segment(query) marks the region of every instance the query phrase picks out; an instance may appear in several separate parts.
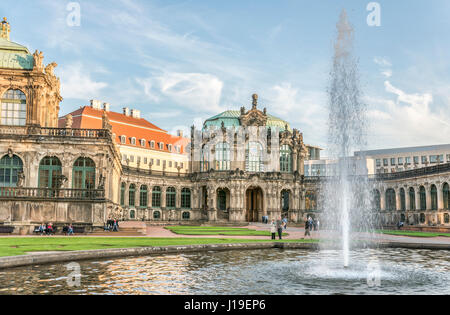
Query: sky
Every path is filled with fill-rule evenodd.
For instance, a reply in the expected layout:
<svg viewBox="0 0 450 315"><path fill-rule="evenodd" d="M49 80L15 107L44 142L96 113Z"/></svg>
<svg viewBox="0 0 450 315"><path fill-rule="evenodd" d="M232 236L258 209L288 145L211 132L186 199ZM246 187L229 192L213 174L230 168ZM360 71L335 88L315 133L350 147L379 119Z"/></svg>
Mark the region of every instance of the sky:
<svg viewBox="0 0 450 315"><path fill-rule="evenodd" d="M123 107L141 110L143 118L172 133L183 128L187 134L193 124L200 126L205 119L228 109L251 108L251 94L258 93L260 109L266 107L269 113L286 120L303 133L306 144L327 147L328 90L337 22L342 9L346 10L355 31L354 55L358 60L363 100L368 106L368 141L366 149L375 149L450 143L450 0L379 0L380 26L369 26L367 5L372 1L358 0L276 0L195 0L187 1L165 0L81 0L76 2L61 0L1 0L0 15L7 17L11 25L11 40L26 46L32 51L44 51L45 64L55 61L58 65L55 72L61 79L61 93L64 98L59 115L65 115L94 99L110 103L112 110L121 112Z"/></svg>

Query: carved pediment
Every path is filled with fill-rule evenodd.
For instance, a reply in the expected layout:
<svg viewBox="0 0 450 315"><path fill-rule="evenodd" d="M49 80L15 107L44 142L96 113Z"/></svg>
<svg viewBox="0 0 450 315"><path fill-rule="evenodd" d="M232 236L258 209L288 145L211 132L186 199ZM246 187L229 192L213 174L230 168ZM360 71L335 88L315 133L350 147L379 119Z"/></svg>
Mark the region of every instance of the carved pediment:
<svg viewBox="0 0 450 315"><path fill-rule="evenodd" d="M250 126L255 126L259 127L262 126L266 126L267 121L268 117L265 111L263 112L257 109L257 104L258 96L259 95L255 94L251 97L253 97L253 102L252 109L246 112L244 108L241 109L241 114L240 119L241 125L245 127Z"/></svg>

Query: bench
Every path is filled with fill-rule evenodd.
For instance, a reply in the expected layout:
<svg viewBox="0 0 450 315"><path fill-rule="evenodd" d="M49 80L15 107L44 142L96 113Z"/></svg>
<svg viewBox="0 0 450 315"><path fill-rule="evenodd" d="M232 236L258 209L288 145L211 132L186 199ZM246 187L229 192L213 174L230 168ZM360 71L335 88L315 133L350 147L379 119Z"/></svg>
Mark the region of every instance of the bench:
<svg viewBox="0 0 450 315"><path fill-rule="evenodd" d="M1 225L0 228L0 234L10 234L14 232L14 227L12 226L7 226Z"/></svg>

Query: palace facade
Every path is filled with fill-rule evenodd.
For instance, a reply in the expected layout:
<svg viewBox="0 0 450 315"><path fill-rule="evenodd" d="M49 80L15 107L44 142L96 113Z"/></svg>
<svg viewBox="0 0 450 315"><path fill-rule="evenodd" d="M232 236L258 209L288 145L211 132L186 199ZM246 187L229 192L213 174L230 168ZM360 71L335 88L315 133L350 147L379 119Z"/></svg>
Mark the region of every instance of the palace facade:
<svg viewBox="0 0 450 315"><path fill-rule="evenodd" d="M167 223L228 223L237 224L259 221L266 215L270 218L286 216L293 222L302 222L308 216L321 216L319 199L322 176L305 176L305 161L320 160L320 148L305 144L302 133L287 122L270 114L258 104L258 96L254 94L249 107L226 111L206 120L200 129L192 128L189 140L180 132L175 136L140 117L139 111L124 108L123 114L111 111L108 104L96 101L60 118L60 81L53 72L57 64L53 62L45 66L43 53L37 51L31 54L27 48L11 41L9 24L5 18L1 24L0 45L0 226L14 226L14 233L31 233L34 227L43 222L51 222L58 226L70 223L92 229L101 228L108 219L131 220ZM414 226L449 226L449 203L450 163L390 174L373 174L374 209L378 214L380 224L391 225L400 220Z"/></svg>

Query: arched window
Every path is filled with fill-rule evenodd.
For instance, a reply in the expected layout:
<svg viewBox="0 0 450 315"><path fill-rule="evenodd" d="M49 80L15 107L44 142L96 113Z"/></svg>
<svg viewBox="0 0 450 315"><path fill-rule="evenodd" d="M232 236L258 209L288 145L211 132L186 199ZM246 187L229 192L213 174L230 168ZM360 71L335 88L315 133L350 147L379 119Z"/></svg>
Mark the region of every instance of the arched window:
<svg viewBox="0 0 450 315"><path fill-rule="evenodd" d="M264 170L263 157L263 149L262 145L258 142L250 142L247 144L246 155L246 163L245 167L247 172L263 172Z"/></svg>
<svg viewBox="0 0 450 315"><path fill-rule="evenodd" d="M200 170L203 172L206 172L210 170L209 165L209 160L210 156L209 154L209 150L208 146L204 146L201 152Z"/></svg>
<svg viewBox="0 0 450 315"><path fill-rule="evenodd" d="M216 145L215 150L216 170L222 170L220 171L230 170L231 168L230 148L229 144L225 142L221 142Z"/></svg>
<svg viewBox="0 0 450 315"><path fill-rule="evenodd" d="M406 210L406 201L405 192L404 188L401 188L400 191L400 196L401 210L404 211Z"/></svg>
<svg viewBox="0 0 450 315"><path fill-rule="evenodd" d="M435 185L431 185L431 190L430 188L431 196L431 210L438 210L438 204L437 189Z"/></svg>
<svg viewBox="0 0 450 315"><path fill-rule="evenodd" d="M385 199L386 206L386 210L390 211L395 210L396 210L396 194L394 189L387 189L386 192L386 201Z"/></svg>
<svg viewBox="0 0 450 315"><path fill-rule="evenodd" d="M1 125L23 126L26 125L26 96L22 91L10 89L3 94L1 101Z"/></svg>
<svg viewBox="0 0 450 315"><path fill-rule="evenodd" d="M122 181L121 187L120 202L121 206L125 206L125 194L126 184L123 182Z"/></svg>
<svg viewBox="0 0 450 315"><path fill-rule="evenodd" d="M424 213L420 213L420 223L423 224L426 222L425 214Z"/></svg>
<svg viewBox="0 0 450 315"><path fill-rule="evenodd" d="M426 191L424 186L421 186L419 191L420 197L420 210L426 210Z"/></svg>
<svg viewBox="0 0 450 315"><path fill-rule="evenodd" d="M416 210L415 192L414 188L411 187L409 190L410 206L410 210Z"/></svg>
<svg viewBox="0 0 450 315"><path fill-rule="evenodd" d="M130 210L130 219L135 219L135 210Z"/></svg>
<svg viewBox="0 0 450 315"><path fill-rule="evenodd" d="M153 218L157 220L161 218L161 212L159 211L154 211L153 214Z"/></svg>
<svg viewBox="0 0 450 315"><path fill-rule="evenodd" d="M373 189L372 202L372 209L375 210L380 210L381 208L381 201L380 194L379 190L375 189L374 191Z"/></svg>
<svg viewBox="0 0 450 315"><path fill-rule="evenodd" d="M189 220L190 218L190 212L183 212L182 216L183 220Z"/></svg>
<svg viewBox="0 0 450 315"><path fill-rule="evenodd" d="M135 206L135 202L136 188L135 184L131 184L129 188L129 205L130 207L134 207Z"/></svg>
<svg viewBox="0 0 450 315"><path fill-rule="evenodd" d="M7 155L0 160L0 187L13 187L17 186L19 172L23 172L23 162L16 154L11 157Z"/></svg>
<svg viewBox="0 0 450 315"><path fill-rule="evenodd" d="M281 193L281 201L282 211L287 212L285 211L289 211L290 193L288 190L283 190Z"/></svg>
<svg viewBox="0 0 450 315"><path fill-rule="evenodd" d="M96 170L94 161L89 158L80 158L75 161L73 172L73 181L72 187L75 189L95 189L95 174Z"/></svg>
<svg viewBox="0 0 450 315"><path fill-rule="evenodd" d="M191 207L191 193L190 189L186 188L183 188L181 192L181 208L186 209L190 209Z"/></svg>
<svg viewBox="0 0 450 315"><path fill-rule="evenodd" d="M444 223L446 224L450 223L450 215L447 213L445 213L444 216Z"/></svg>
<svg viewBox="0 0 450 315"><path fill-rule="evenodd" d="M166 193L166 207L170 209L172 209L176 207L176 189L173 187L168 187Z"/></svg>
<svg viewBox="0 0 450 315"><path fill-rule="evenodd" d="M40 161L39 172L38 187L43 188L56 188L58 184L58 180L62 173L62 165L60 161L57 157L46 157Z"/></svg>
<svg viewBox="0 0 450 315"><path fill-rule="evenodd" d="M444 183L443 188L443 199L444 209L449 210L450 198L449 190L449 186L448 183Z"/></svg>
<svg viewBox="0 0 450 315"><path fill-rule="evenodd" d="M157 186L155 186L152 191L152 207L155 208L160 208L161 206L161 188Z"/></svg>
<svg viewBox="0 0 450 315"><path fill-rule="evenodd" d="M148 204L148 189L146 185L142 185L140 188L140 204L139 204L141 208L146 208Z"/></svg>
<svg viewBox="0 0 450 315"><path fill-rule="evenodd" d="M316 193L313 191L307 191L305 197L305 202L306 210L317 210L317 202Z"/></svg>
<svg viewBox="0 0 450 315"><path fill-rule="evenodd" d="M289 145L284 145L281 147L280 154L280 172L283 172L288 173L292 172L292 151Z"/></svg>

